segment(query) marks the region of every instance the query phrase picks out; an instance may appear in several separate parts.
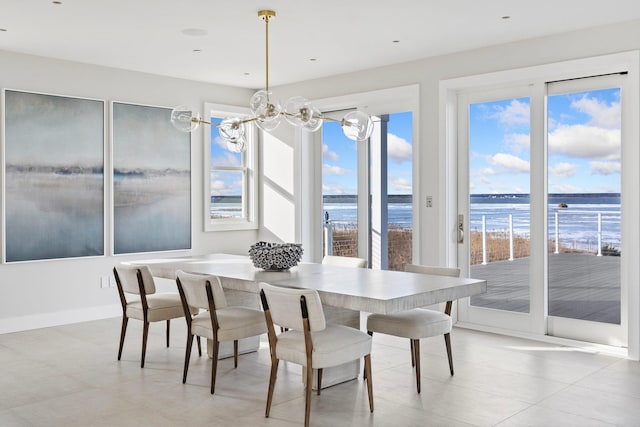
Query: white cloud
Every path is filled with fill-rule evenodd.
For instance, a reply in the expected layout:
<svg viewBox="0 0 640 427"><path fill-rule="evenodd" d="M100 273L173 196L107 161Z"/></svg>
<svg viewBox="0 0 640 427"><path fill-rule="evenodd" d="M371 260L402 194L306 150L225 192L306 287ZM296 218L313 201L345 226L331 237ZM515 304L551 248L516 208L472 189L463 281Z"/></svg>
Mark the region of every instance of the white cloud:
<svg viewBox="0 0 640 427"><path fill-rule="evenodd" d="M211 160L211 165L222 166L240 166L241 162L240 157L233 153L226 150L221 156L216 157Z"/></svg>
<svg viewBox="0 0 640 427"><path fill-rule="evenodd" d="M579 167L578 165L564 162L562 162L549 167L549 171L557 177L566 178L570 177L576 174Z"/></svg>
<svg viewBox="0 0 640 427"><path fill-rule="evenodd" d="M607 129L620 129L621 119L621 110L619 101L608 104L595 98L590 98L586 95L578 100L572 102L571 106L577 110L586 114L591 117L589 124L596 127L601 127Z"/></svg>
<svg viewBox="0 0 640 427"><path fill-rule="evenodd" d="M578 187L568 184L554 184L556 185L551 185L550 192L553 193L578 193L582 192L582 188Z"/></svg>
<svg viewBox="0 0 640 427"><path fill-rule="evenodd" d="M513 151L517 153L524 151L528 151L530 146L530 135L528 134L517 133L513 133L505 136L505 142L508 147Z"/></svg>
<svg viewBox="0 0 640 427"><path fill-rule="evenodd" d="M218 191L219 190L224 190L226 187L225 182L221 180L212 180L211 185L211 189L214 190Z"/></svg>
<svg viewBox="0 0 640 427"><path fill-rule="evenodd" d="M223 195L238 194L237 188L222 180L218 180L212 179L210 184L211 188L211 192L217 195Z"/></svg>
<svg viewBox="0 0 640 427"><path fill-rule="evenodd" d="M323 169L323 175L351 175L353 171L338 166L326 164L326 162L323 166L322 171Z"/></svg>
<svg viewBox="0 0 640 427"><path fill-rule="evenodd" d="M483 168L479 173L482 175L494 175L498 174L498 173L495 169L488 167L487 168Z"/></svg>
<svg viewBox="0 0 640 427"><path fill-rule="evenodd" d="M496 171L496 173L528 173L530 169L530 165L529 162L518 157L510 154L502 153L497 153L492 156L487 156L487 161L494 165L498 166L502 168L500 171Z"/></svg>
<svg viewBox="0 0 640 427"><path fill-rule="evenodd" d="M622 172L621 171L621 165L619 161L606 162L600 161L593 161L589 162L590 168L590 175L610 175Z"/></svg>
<svg viewBox="0 0 640 427"><path fill-rule="evenodd" d="M388 134L387 145L388 157L394 161L398 163L402 163L406 161L411 161L412 155L412 148L411 144L404 139L396 135L390 133Z"/></svg>
<svg viewBox="0 0 640 427"><path fill-rule="evenodd" d="M529 103L521 102L514 98L507 107L498 107L494 115L500 122L510 127L530 123L530 107Z"/></svg>
<svg viewBox="0 0 640 427"><path fill-rule="evenodd" d="M397 191L402 192L412 191L412 184L408 180L401 178L396 178L398 179L393 179L390 183L391 188L393 191Z"/></svg>
<svg viewBox="0 0 640 427"><path fill-rule="evenodd" d="M352 191L348 193L345 188L342 185L338 184L323 184L322 189L323 190L323 194L333 194L337 195L348 194L356 194Z"/></svg>
<svg viewBox="0 0 640 427"><path fill-rule="evenodd" d="M330 151L328 145L323 143L322 148L322 153L323 159L333 161L337 161L339 160L339 156L336 152Z"/></svg>
<svg viewBox="0 0 640 427"><path fill-rule="evenodd" d="M573 125L571 126L561 126L549 134L549 155L562 154L576 158L593 158L609 160L616 160L620 158L620 151L621 137L619 129L608 129L587 125Z"/></svg>

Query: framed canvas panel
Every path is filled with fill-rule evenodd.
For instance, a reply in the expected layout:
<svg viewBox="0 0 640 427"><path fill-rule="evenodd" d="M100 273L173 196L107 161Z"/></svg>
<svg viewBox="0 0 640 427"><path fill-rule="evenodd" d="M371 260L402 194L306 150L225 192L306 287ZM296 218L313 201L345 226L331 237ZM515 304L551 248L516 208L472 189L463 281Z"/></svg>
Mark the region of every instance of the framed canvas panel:
<svg viewBox="0 0 640 427"><path fill-rule="evenodd" d="M114 253L118 254L191 249L191 159L190 134L181 132L174 128L170 121L171 109L118 102L112 102L113 197L113 213Z"/></svg>
<svg viewBox="0 0 640 427"><path fill-rule="evenodd" d="M6 262L14 262L105 255L104 209L105 205L104 147L105 125L105 102L101 100L87 99L27 92L5 89L4 94L4 229L5 243L4 258Z"/></svg>

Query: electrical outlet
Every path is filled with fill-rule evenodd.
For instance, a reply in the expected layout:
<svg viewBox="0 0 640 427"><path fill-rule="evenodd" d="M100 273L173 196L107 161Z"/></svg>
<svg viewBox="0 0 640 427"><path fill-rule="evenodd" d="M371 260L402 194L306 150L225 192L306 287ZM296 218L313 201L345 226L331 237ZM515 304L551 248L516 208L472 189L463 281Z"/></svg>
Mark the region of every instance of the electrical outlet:
<svg viewBox="0 0 640 427"><path fill-rule="evenodd" d="M101 288L106 288L110 287L110 285L109 276L101 276L100 285Z"/></svg>
<svg viewBox="0 0 640 427"><path fill-rule="evenodd" d="M109 276L109 287L113 288L117 287L117 283L116 282L115 277L111 276Z"/></svg>
<svg viewBox="0 0 640 427"><path fill-rule="evenodd" d="M426 207L428 208L432 208L433 206L433 200L432 196L427 196L426 201Z"/></svg>

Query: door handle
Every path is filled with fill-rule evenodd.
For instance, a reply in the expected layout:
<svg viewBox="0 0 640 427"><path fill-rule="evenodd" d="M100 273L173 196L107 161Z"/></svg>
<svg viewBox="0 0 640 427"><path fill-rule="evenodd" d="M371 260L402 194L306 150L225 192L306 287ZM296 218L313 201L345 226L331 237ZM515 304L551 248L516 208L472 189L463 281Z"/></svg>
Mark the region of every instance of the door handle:
<svg viewBox="0 0 640 427"><path fill-rule="evenodd" d="M457 230L457 242L460 243L464 243L464 217L463 213L458 215Z"/></svg>

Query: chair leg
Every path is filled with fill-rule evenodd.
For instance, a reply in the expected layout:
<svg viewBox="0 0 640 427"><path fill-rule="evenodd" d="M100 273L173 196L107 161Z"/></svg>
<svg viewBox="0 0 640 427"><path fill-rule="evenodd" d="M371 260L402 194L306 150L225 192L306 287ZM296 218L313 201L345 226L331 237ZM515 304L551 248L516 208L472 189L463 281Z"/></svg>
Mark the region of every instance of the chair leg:
<svg viewBox="0 0 640 427"><path fill-rule="evenodd" d="M234 368L237 368L238 364L238 340L234 340Z"/></svg>
<svg viewBox="0 0 640 427"><path fill-rule="evenodd" d="M201 340L200 336L196 336L197 342L198 354L200 358L202 355Z"/></svg>
<svg viewBox="0 0 640 427"><path fill-rule="evenodd" d="M272 363L269 384L267 402L266 408L265 417L269 417L270 410L277 374L279 359L272 359Z"/></svg>
<svg viewBox="0 0 640 427"><path fill-rule="evenodd" d="M415 355L414 344L414 340L412 339L410 339L411 357L411 363L412 367L415 367Z"/></svg>
<svg viewBox="0 0 640 427"><path fill-rule="evenodd" d="M192 350L193 336L189 331L188 334L186 348L184 367L183 374L183 379L182 383L185 384L186 382L187 375L190 359L191 352Z"/></svg>
<svg viewBox="0 0 640 427"><path fill-rule="evenodd" d="M367 380L367 375L366 368L363 373L363 379L366 380ZM367 331L367 332L369 336L373 336L373 332L371 331Z"/></svg>
<svg viewBox="0 0 640 427"><path fill-rule="evenodd" d="M317 395L320 395L321 393L322 381L323 369L321 368L319 369L317 369Z"/></svg>
<svg viewBox="0 0 640 427"><path fill-rule="evenodd" d="M118 356L117 360L121 360L121 355L122 353L125 336L128 323L128 319L127 317L123 315L121 330L120 342L119 347Z"/></svg>
<svg viewBox="0 0 640 427"><path fill-rule="evenodd" d="M310 416L311 396L312 392L313 370L311 366L306 366L305 404L305 427L309 427Z"/></svg>
<svg viewBox="0 0 640 427"><path fill-rule="evenodd" d="M445 343L447 352L451 376L455 375L454 374L451 345L450 337L450 333L445 333L447 334L444 334Z"/></svg>
<svg viewBox="0 0 640 427"><path fill-rule="evenodd" d="M212 364L211 387L211 394L214 394L215 388L216 375L219 350L219 342L215 339L213 345Z"/></svg>
<svg viewBox="0 0 640 427"><path fill-rule="evenodd" d="M166 347L169 348L170 342L170 320L167 320L166 323Z"/></svg>
<svg viewBox="0 0 640 427"><path fill-rule="evenodd" d="M147 343L149 324L148 322L143 322L143 334L142 349L141 364L141 368L144 368L145 359Z"/></svg>
<svg viewBox="0 0 640 427"><path fill-rule="evenodd" d="M374 412L373 393L372 385L371 366L371 355L369 354L364 357L364 361L367 385L368 396L369 400L370 412Z"/></svg>
<svg viewBox="0 0 640 427"><path fill-rule="evenodd" d="M421 340L417 339L416 340L412 340L415 354L415 367L416 375L417 393L420 393L421 389L421 384L420 361L420 341Z"/></svg>

